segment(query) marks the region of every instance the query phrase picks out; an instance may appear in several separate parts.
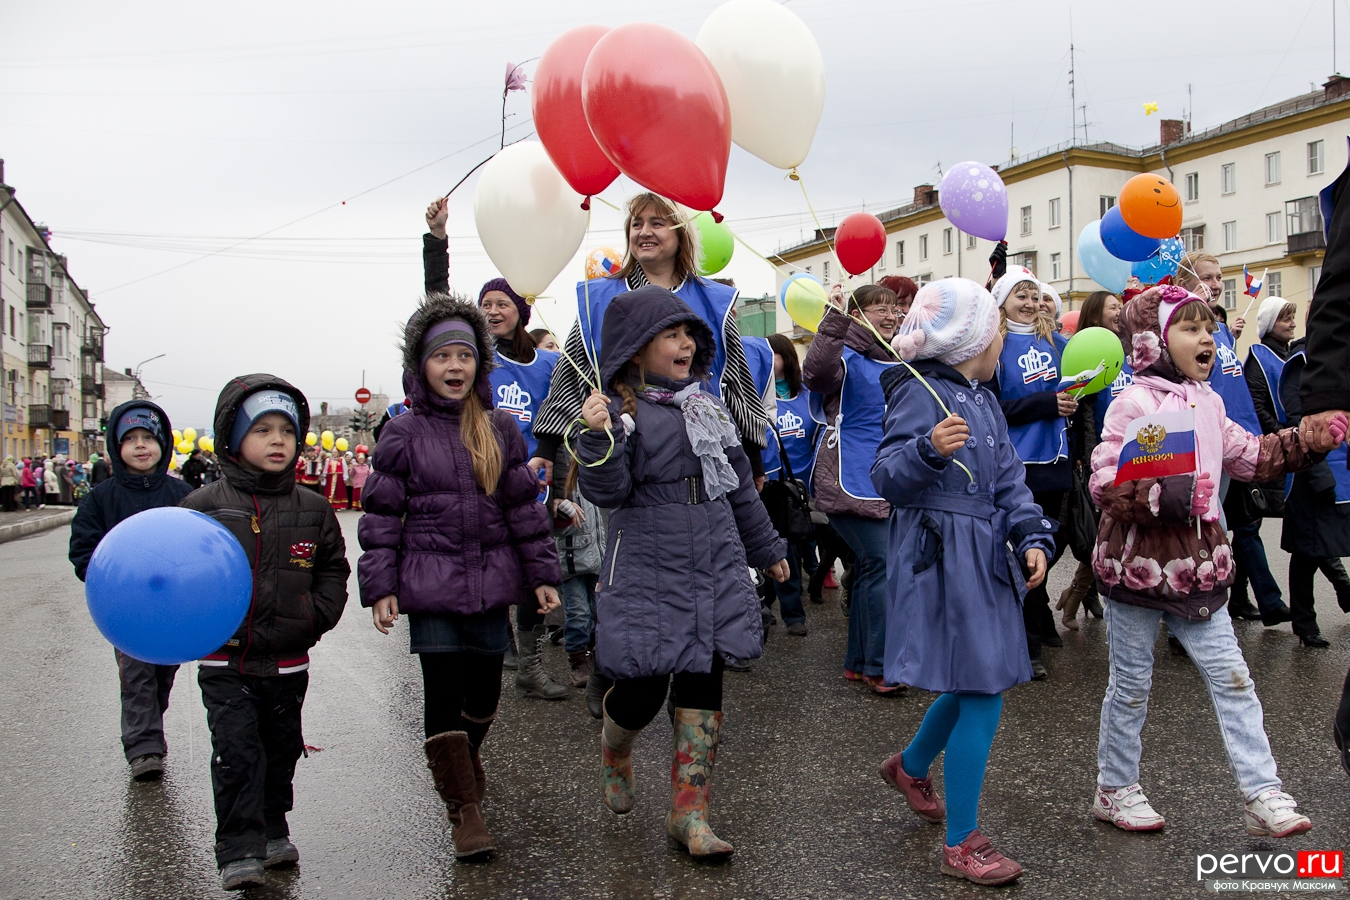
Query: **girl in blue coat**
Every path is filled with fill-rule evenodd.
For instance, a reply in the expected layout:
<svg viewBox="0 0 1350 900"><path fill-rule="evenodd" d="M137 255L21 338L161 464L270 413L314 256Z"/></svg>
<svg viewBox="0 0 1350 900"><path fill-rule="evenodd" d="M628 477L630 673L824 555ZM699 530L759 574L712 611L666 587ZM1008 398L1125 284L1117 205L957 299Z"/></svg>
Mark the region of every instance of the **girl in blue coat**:
<svg viewBox="0 0 1350 900"><path fill-rule="evenodd" d="M602 782L606 803L616 814L631 811L635 797L632 763L632 742L664 705L668 691L674 702L675 759L672 768L672 808L666 819L667 834L697 858L725 858L734 848L714 835L707 822L709 782L721 728L723 657L758 658L763 644L760 607L746 564L765 569L780 583L787 577L786 544L776 533L757 494L749 462L726 408L704 388L716 348L710 328L683 300L663 288L648 285L613 298L602 324L601 383L615 400L595 390L581 406L588 430L579 438L579 482L582 495L600 507L613 510L598 588L595 663L614 683L603 702Z"/></svg>
<svg viewBox="0 0 1350 900"><path fill-rule="evenodd" d="M977 828L977 808L987 760L1001 710L1001 693L1032 678L1020 605L1027 589L1044 581L1055 525L1034 501L996 396L979 384L990 379L1003 348L997 307L991 293L968 279L946 279L926 285L918 292L894 346L911 365L893 367L882 378L887 397L885 432L870 474L877 491L891 503L885 679L939 694L910 745L883 763L881 774L922 818L935 822L948 819L942 873L989 885L1008 883L1021 875L1021 866L997 852ZM930 764L943 749L947 806L935 795L929 776Z"/></svg>

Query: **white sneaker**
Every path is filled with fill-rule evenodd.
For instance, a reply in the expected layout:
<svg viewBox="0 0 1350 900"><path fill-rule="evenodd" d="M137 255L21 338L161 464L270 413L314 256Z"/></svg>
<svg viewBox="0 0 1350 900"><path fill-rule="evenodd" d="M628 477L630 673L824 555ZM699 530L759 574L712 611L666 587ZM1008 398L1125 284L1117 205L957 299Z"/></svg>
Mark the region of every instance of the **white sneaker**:
<svg viewBox="0 0 1350 900"><path fill-rule="evenodd" d="M1263 792L1245 805L1244 814L1246 829L1249 835L1282 838L1311 830L1312 824L1308 818L1296 811L1297 804L1289 794L1277 789L1270 789Z"/></svg>
<svg viewBox="0 0 1350 900"><path fill-rule="evenodd" d="M1136 783L1127 787L1111 790L1099 787L1093 806L1094 817L1127 831L1154 831L1164 828L1165 820L1151 806L1140 785Z"/></svg>

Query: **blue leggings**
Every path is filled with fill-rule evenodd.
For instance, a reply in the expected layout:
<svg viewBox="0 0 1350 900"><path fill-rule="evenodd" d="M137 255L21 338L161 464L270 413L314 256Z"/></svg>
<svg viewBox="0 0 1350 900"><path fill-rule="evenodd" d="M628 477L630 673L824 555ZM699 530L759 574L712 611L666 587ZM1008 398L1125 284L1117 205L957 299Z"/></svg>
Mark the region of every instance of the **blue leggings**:
<svg viewBox="0 0 1350 900"><path fill-rule="evenodd" d="M903 768L910 777L927 777L928 771L937 754L945 749L944 768L945 798L947 810L947 846L956 846L977 828L978 803L989 753L1001 713L1002 694L945 693L938 697L929 708L917 733L902 755Z"/></svg>

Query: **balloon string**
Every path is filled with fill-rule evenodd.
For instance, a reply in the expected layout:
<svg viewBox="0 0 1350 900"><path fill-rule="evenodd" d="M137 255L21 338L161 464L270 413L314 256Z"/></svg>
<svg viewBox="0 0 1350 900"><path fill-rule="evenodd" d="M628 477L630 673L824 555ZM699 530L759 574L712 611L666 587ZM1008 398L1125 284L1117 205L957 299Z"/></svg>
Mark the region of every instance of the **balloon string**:
<svg viewBox="0 0 1350 900"><path fill-rule="evenodd" d="M598 389L594 380L581 369L567 352L565 347L560 343L558 352L573 368L586 384L594 389ZM526 296L526 302L539 316L540 321L550 333L556 334L543 315L542 308L536 304L537 296ZM586 360L590 362L589 355Z"/></svg>
<svg viewBox="0 0 1350 900"><path fill-rule="evenodd" d="M573 427L579 423L586 425L584 417L579 417L564 429L564 445L571 459L578 465L587 468L597 467L608 461L612 456L616 448L616 444L612 428L606 428L606 434L609 439L609 447L605 455L597 461L590 463L586 463L581 460L570 444L569 434Z"/></svg>
<svg viewBox="0 0 1350 900"><path fill-rule="evenodd" d="M598 358L598 351L587 342L587 335L594 335L590 300L589 299L589 272L585 270L586 262L583 262L583 277L585 308L587 319L587 333L582 335L583 350L587 355L595 373L597 382L600 378L601 369ZM587 232L590 232L591 212L587 209Z"/></svg>
<svg viewBox="0 0 1350 900"><path fill-rule="evenodd" d="M781 265L794 269L800 272L806 272L804 268L796 265L778 256L779 262L777 263L766 257L749 244L723 222L723 226L732 237L750 252L776 269Z"/></svg>

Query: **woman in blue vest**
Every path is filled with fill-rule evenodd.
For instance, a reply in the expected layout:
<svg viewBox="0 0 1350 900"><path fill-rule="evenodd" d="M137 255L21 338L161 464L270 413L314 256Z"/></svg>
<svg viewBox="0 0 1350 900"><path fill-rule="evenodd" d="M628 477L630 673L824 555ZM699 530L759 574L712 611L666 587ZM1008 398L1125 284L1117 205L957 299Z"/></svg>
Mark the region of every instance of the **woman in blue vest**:
<svg viewBox="0 0 1350 900"><path fill-rule="evenodd" d="M526 442L528 455L535 455L534 424L547 394L552 374L560 357L557 353L537 349L527 327L532 309L502 277L485 282L480 291L479 305L485 311L495 343L495 365L489 374L495 406L512 414ZM550 679L540 660L540 646L544 633L544 623L534 596L524 597L516 608L515 653L508 652L504 667L517 669L515 683L528 697L559 701L570 696L569 688ZM433 202L425 214L430 232L423 237L424 280L427 295L448 293L448 238L445 230L447 209L444 199Z"/></svg>
<svg viewBox="0 0 1350 900"><path fill-rule="evenodd" d="M1341 610L1350 613L1350 578L1340 558L1350 554L1350 471L1347 467L1347 447L1344 443L1328 454L1326 460L1306 471L1290 476L1281 537L1281 548L1290 553L1289 584L1293 630L1305 647L1328 648L1330 643L1320 634L1314 603L1314 578L1319 569L1332 584ZM1290 426L1297 426L1301 422L1300 383L1306 360L1306 341L1305 337L1293 343L1279 381L1277 395Z"/></svg>
<svg viewBox="0 0 1350 900"><path fill-rule="evenodd" d="M1026 469L1026 483L1036 502L1050 516L1057 516L1072 479L1066 418L1077 410L1077 402L1066 393L1055 392L1060 378L1060 357L1067 340L1055 331L1053 319L1041 312L1039 282L1031 271L1021 266L1010 266L991 291L1001 307L1004 345L993 385L1008 424L1009 436ZM1042 645L1062 646L1049 605L1045 583L1028 591L1022 609L1033 676L1037 680L1048 677L1041 656ZM1053 567L1065 545L1058 536L1047 566Z"/></svg>
<svg viewBox="0 0 1350 900"><path fill-rule="evenodd" d="M883 434L885 398L880 385L881 372L898 363L888 344L900 324L899 299L893 291L874 285L861 286L848 301L845 315L842 288L836 285L825 315L807 352L803 372L805 385L819 396L827 424L812 479L818 509L829 516L831 526L856 554L850 593L849 628L844 675L849 680L864 681L878 694L894 694L901 687L885 683L883 666L886 626L886 566L890 504L880 496L871 482L870 470ZM879 342L872 327L886 343ZM872 329L861 323L865 317Z"/></svg>

